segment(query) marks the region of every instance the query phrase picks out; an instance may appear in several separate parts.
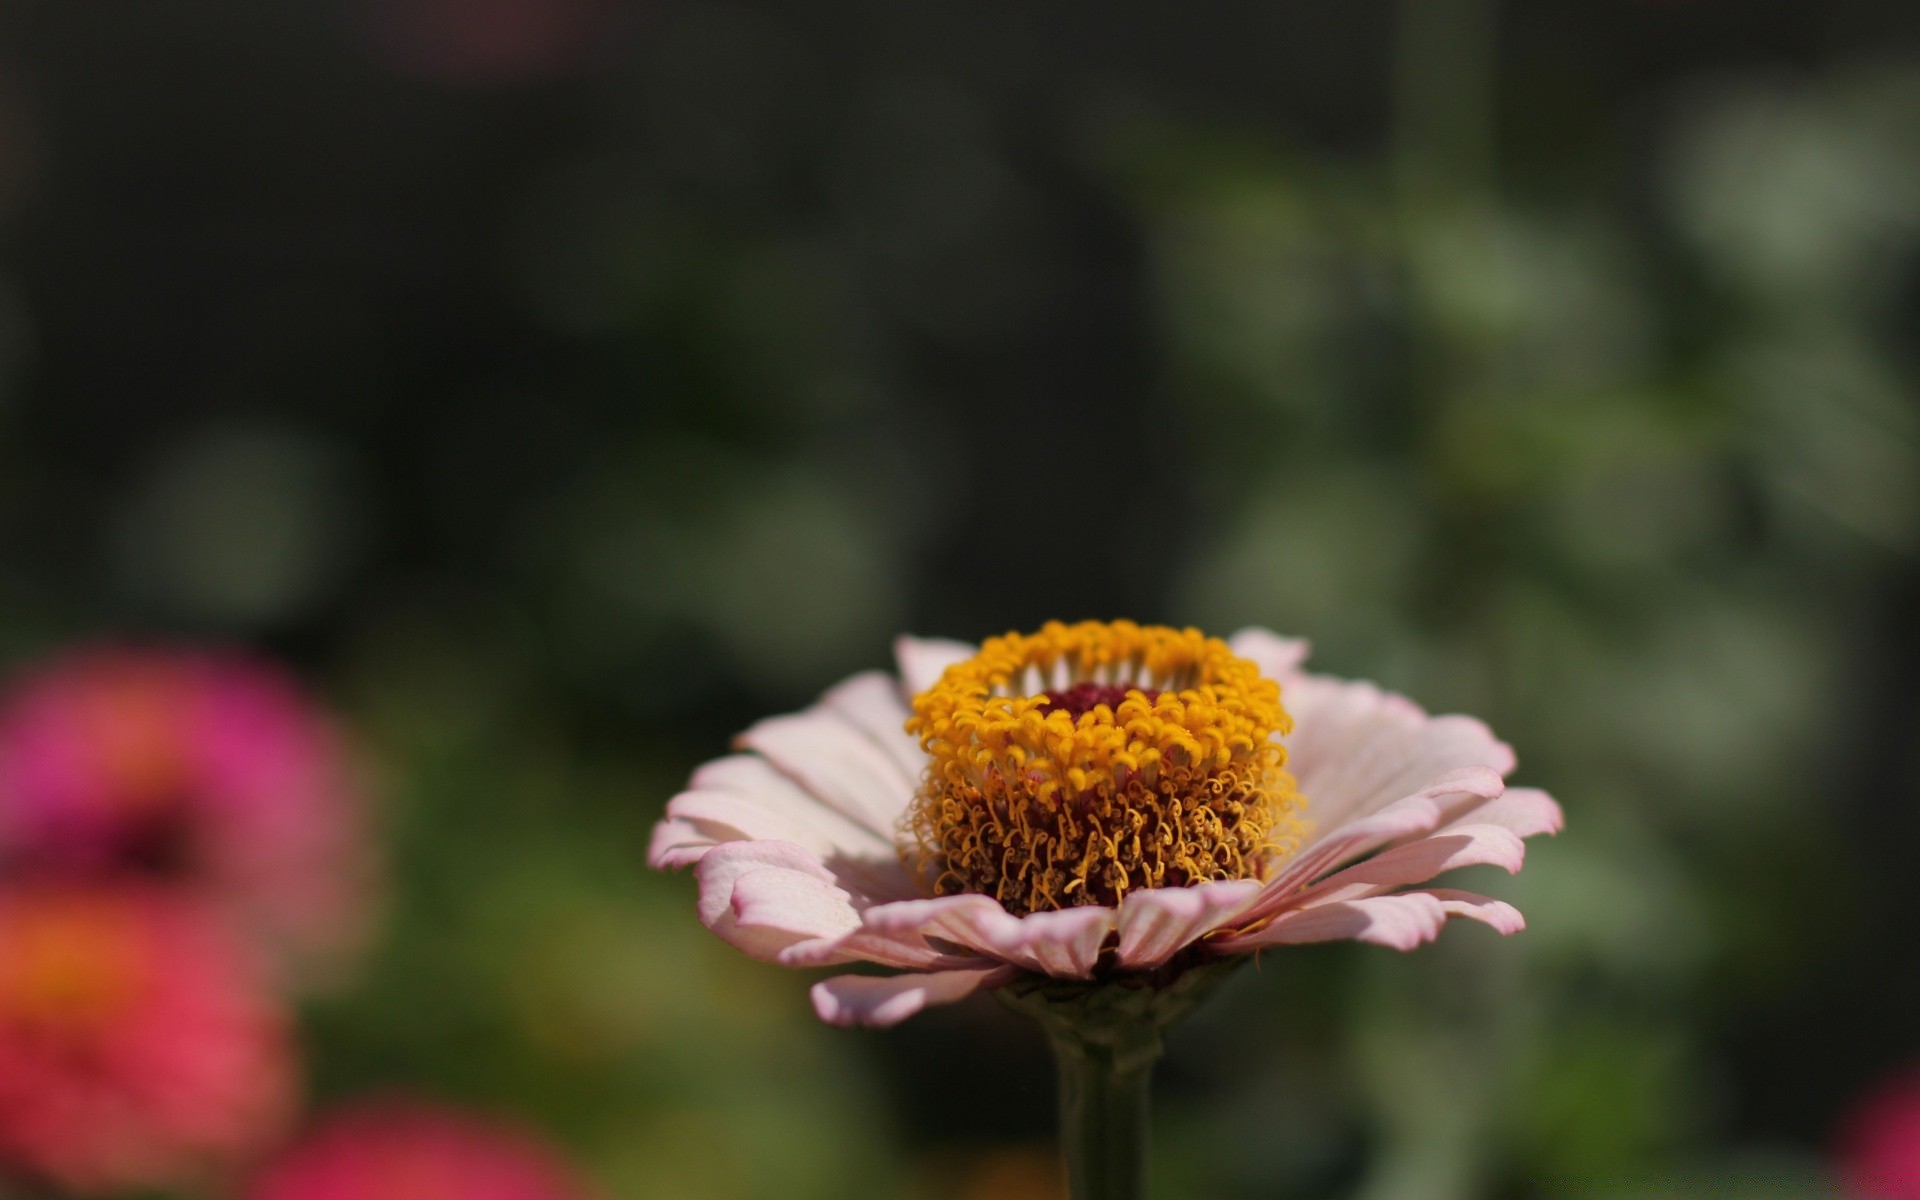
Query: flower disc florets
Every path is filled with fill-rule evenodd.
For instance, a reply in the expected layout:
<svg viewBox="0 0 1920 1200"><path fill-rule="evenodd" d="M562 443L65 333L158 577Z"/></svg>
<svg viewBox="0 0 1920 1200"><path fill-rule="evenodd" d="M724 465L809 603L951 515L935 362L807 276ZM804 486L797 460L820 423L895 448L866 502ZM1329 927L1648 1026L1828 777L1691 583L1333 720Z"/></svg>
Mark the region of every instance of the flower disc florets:
<svg viewBox="0 0 1920 1200"><path fill-rule="evenodd" d="M1302 803L1274 736L1292 728L1277 685L1221 641L1198 632L1123 622L1050 623L1034 635L1011 634L985 642L976 656L950 667L933 687L915 697L908 726L931 759L921 787L903 820L903 855L937 894L981 893L1018 915L1087 904L1115 905L1129 891L1256 877L1299 843Z"/></svg>

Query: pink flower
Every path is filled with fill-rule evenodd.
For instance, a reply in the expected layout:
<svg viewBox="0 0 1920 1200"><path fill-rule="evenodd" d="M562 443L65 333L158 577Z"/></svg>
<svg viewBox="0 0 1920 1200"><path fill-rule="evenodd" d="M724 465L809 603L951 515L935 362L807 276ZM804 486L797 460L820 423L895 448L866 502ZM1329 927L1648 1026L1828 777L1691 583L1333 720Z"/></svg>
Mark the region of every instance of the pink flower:
<svg viewBox="0 0 1920 1200"><path fill-rule="evenodd" d="M80 1194L178 1185L259 1148L278 1133L294 1099L295 1067L283 1014L263 993L247 958L206 910L146 889L79 889L55 886L0 888L0 1170L10 1166Z"/></svg>
<svg viewBox="0 0 1920 1200"><path fill-rule="evenodd" d="M283 672L264 662L236 654L96 647L41 666L17 682L0 708L0 871L68 876L141 878L193 885L230 912L281 960L333 960L351 947L361 935L371 875L362 804L334 729Z"/></svg>
<svg viewBox="0 0 1920 1200"><path fill-rule="evenodd" d="M1841 1128L1839 1163L1842 1179L1851 1194L1867 1197L1886 1197L1892 1200L1920 1200L1920 1070L1912 1070L1874 1091L1847 1116Z"/></svg>
<svg viewBox="0 0 1920 1200"><path fill-rule="evenodd" d="M578 1200L589 1193L554 1151L521 1129L414 1101L391 1099L367 1103L329 1117L265 1170L245 1192L245 1200Z"/></svg>
<svg viewBox="0 0 1920 1200"><path fill-rule="evenodd" d="M741 753L703 765L654 831L649 862L664 869L695 865L702 922L753 957L800 968L869 961L904 973L831 977L813 988L816 1012L830 1023L885 1025L1028 973L1077 980L1172 972L1203 959L1347 938L1407 950L1433 939L1450 917L1469 917L1510 935L1525 923L1510 904L1467 892L1421 885L1452 869L1489 863L1519 871L1526 837L1559 831L1562 812L1543 791L1505 788L1515 756L1477 719L1429 715L1412 702L1369 685L1303 673L1306 644L1252 628L1225 642L1198 633L1119 623L1062 625L973 645L901 638L898 678L874 672L847 679L805 712L764 720L739 737Z"/></svg>

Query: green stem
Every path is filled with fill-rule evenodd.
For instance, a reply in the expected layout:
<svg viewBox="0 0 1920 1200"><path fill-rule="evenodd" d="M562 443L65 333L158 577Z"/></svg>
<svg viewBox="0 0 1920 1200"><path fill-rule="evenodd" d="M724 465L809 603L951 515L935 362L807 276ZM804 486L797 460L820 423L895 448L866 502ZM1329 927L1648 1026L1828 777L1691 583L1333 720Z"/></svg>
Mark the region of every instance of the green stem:
<svg viewBox="0 0 1920 1200"><path fill-rule="evenodd" d="M1145 1200L1150 1084L1153 1066L1161 1051L1157 1028L1143 1021L1134 1036L1093 1042L1062 1026L1049 1030L1059 1081L1060 1143L1072 1200Z"/></svg>
<svg viewBox="0 0 1920 1200"><path fill-rule="evenodd" d="M1029 975L994 992L1005 1005L1038 1021L1050 1040L1059 1076L1060 1140L1072 1200L1146 1200L1150 1075L1162 1052L1162 1034L1200 1002L1241 964L1237 958L1193 966L1168 967L1151 975L1125 977L1099 982L1074 982Z"/></svg>

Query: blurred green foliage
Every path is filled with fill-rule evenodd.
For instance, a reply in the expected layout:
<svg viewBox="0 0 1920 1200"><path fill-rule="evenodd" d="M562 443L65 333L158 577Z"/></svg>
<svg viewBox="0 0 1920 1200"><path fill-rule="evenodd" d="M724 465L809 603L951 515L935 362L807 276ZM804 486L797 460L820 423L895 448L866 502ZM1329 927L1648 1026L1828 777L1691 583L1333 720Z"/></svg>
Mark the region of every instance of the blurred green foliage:
<svg viewBox="0 0 1920 1200"><path fill-rule="evenodd" d="M1172 1197L1823 1196L1826 1129L1851 1095L1920 1049L1909 847L1920 830L1920 60L1900 5L1584 5L1552 18L1454 0L1429 13L1337 4L1044 17L840 6L503 0L470 25L423 1L386 9L165 3L106 22L44 2L9 12L0 71L0 642L14 660L98 631L257 640L303 664L355 726L386 795L391 922L364 979L306 1013L316 1099L403 1085L526 1115L558 1136L617 1198L1051 1196L1050 1082L1039 1039L986 1001L882 1035L818 1027L798 976L743 959L698 928L689 881L645 872L646 830L687 772L741 727L884 659L894 631L975 637L1053 617L1124 616L1310 635L1319 666L1489 719L1570 817L1519 878L1484 882L1527 912L1530 930L1506 943L1469 928L1408 959L1350 946L1267 955L1179 1034L1161 1081L1158 1195Z"/></svg>

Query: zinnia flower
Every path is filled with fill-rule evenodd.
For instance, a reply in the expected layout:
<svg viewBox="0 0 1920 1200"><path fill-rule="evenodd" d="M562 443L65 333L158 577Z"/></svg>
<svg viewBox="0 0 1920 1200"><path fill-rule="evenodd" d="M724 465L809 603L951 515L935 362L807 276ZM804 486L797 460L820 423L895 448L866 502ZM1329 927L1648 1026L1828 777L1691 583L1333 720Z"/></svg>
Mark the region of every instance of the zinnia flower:
<svg viewBox="0 0 1920 1200"><path fill-rule="evenodd" d="M1920 1200L1920 1070L1912 1070L1875 1090L1847 1115L1840 1130L1839 1172L1851 1195L1889 1198L1893 1200Z"/></svg>
<svg viewBox="0 0 1920 1200"><path fill-rule="evenodd" d="M904 973L829 977L813 988L815 1011L830 1023L882 1025L1026 976L1071 980L1171 980L1195 965L1275 947L1350 939L1408 950L1434 938L1450 917L1469 917L1508 935L1524 927L1520 913L1503 901L1425 883L1452 869L1489 863L1517 872L1527 836L1558 831L1562 813L1543 791L1505 788L1515 756L1477 719L1429 715L1412 702L1371 685L1303 673L1306 644L1253 628L1225 641L1190 630L1088 622L990 639L981 646L905 638L897 644L899 678L873 672L849 678L804 712L761 721L739 737L740 753L703 765L654 831L649 859L656 867L696 866L701 921L752 956L796 968L872 962Z"/></svg>
<svg viewBox="0 0 1920 1200"><path fill-rule="evenodd" d="M276 1137L293 1100L295 1071L283 1014L261 989L247 953L207 910L147 889L0 888L0 1164L78 1194L180 1186Z"/></svg>
<svg viewBox="0 0 1920 1200"><path fill-rule="evenodd" d="M78 877L138 878L193 886L224 907L276 957L310 966L335 959L360 938L371 876L362 802L333 727L283 671L238 653L102 648L82 651L37 668L16 682L0 709L0 871Z"/></svg>
<svg viewBox="0 0 1920 1200"><path fill-rule="evenodd" d="M412 1100L388 1099L360 1104L325 1120L269 1166L246 1191L243 1200L580 1200L589 1193L553 1149L517 1127Z"/></svg>

